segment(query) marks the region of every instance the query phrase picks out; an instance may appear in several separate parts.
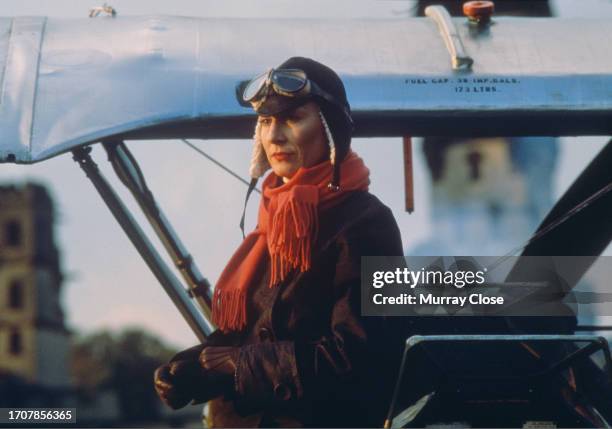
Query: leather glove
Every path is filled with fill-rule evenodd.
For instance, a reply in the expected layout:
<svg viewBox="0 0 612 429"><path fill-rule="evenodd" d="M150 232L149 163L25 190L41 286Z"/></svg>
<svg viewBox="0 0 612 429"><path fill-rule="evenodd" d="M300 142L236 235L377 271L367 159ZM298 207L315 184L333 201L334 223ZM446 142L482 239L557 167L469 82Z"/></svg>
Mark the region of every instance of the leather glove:
<svg viewBox="0 0 612 429"><path fill-rule="evenodd" d="M198 362L193 360L178 360L161 366L157 368L154 374L154 385L156 392L160 398L166 405L175 410L184 407L194 398L196 389L200 383L195 381L200 378L202 370Z"/></svg>
<svg viewBox="0 0 612 429"><path fill-rule="evenodd" d="M240 347L214 346L208 346L202 351L199 358L201 366L206 370L234 377L237 369L237 365L240 354Z"/></svg>
<svg viewBox="0 0 612 429"><path fill-rule="evenodd" d="M154 378L155 390L162 401L173 409L182 408L191 402L196 403L205 402L213 398L224 394L228 395L233 392L234 382L234 374L221 370L204 368L200 363L196 352L209 347L200 345L177 354L169 363L161 366L155 371Z"/></svg>
<svg viewBox="0 0 612 429"><path fill-rule="evenodd" d="M250 344L239 347L207 346L200 354L200 363L203 369L219 374L223 374L233 380L234 405L240 414L248 414L262 407L266 407L272 403L284 402L301 398L303 394L303 387L298 372L295 351L295 343L288 341Z"/></svg>

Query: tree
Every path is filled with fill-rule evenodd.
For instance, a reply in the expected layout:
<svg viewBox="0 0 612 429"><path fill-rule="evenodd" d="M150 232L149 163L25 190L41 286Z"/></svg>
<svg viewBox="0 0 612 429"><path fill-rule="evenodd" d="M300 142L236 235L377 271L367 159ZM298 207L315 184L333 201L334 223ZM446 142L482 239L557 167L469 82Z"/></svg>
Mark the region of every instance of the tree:
<svg viewBox="0 0 612 429"><path fill-rule="evenodd" d="M130 422L143 422L157 419L159 415L159 402L153 387L153 371L176 352L154 335L139 328L130 328L116 334L105 330L79 338L74 342L72 354L72 370L78 386L93 397L98 389L107 388L116 391L123 420Z"/></svg>

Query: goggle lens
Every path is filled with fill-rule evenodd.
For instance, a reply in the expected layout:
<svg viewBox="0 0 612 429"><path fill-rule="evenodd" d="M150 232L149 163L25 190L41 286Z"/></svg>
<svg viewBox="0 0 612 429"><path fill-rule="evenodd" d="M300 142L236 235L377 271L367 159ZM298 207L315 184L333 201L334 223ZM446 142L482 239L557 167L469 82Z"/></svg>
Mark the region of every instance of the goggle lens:
<svg viewBox="0 0 612 429"><path fill-rule="evenodd" d="M250 101L254 99L259 93L264 86L268 78L269 70L256 77L251 80L245 88L243 93L243 97L244 101Z"/></svg>
<svg viewBox="0 0 612 429"><path fill-rule="evenodd" d="M307 79L303 72L295 70L297 71L277 71L272 73L271 79L278 89L285 92L292 93L300 91L305 85L307 81Z"/></svg>
<svg viewBox="0 0 612 429"><path fill-rule="evenodd" d="M270 89L280 95L292 97L305 97L318 96L342 109L349 122L352 123L350 110L327 92L318 87L315 82L309 80L305 72L299 69L271 69L253 78L242 91L242 98L244 102L255 104L256 99L263 96L262 90L266 89L266 92ZM257 112L259 107L254 107Z"/></svg>

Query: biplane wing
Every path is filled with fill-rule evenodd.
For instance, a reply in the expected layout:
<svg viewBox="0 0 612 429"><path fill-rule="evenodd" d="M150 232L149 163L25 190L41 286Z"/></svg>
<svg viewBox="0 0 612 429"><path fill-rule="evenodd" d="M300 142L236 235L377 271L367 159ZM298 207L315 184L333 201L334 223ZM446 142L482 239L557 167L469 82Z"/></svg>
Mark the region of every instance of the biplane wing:
<svg viewBox="0 0 612 429"><path fill-rule="evenodd" d="M354 113L357 136L430 135L561 135L612 134L612 21L523 18L497 18L489 27L477 27L460 18L451 18L451 43L459 41L474 64L466 70L454 70L443 32L432 18L409 18L390 20L301 20L201 19L181 17L149 16L87 19L61 19L38 17L0 18L0 162L33 163L61 154L81 145L113 137L134 139L191 137L206 138L240 138L252 135L253 111L237 104L236 84L293 55L310 56L330 65L342 75Z"/></svg>

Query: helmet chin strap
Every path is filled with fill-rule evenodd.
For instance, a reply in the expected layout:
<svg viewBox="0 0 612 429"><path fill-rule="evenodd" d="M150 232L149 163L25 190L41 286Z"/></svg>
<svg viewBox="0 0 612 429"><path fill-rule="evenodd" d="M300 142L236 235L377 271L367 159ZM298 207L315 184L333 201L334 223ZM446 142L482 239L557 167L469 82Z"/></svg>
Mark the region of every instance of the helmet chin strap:
<svg viewBox="0 0 612 429"><path fill-rule="evenodd" d="M251 194L255 188L258 180L258 178L252 178L249 184L249 186L246 194L245 201L241 218L240 223L239 225L242 232L243 238L244 240L245 236L245 231L244 227L245 221L246 209L249 198Z"/></svg>

